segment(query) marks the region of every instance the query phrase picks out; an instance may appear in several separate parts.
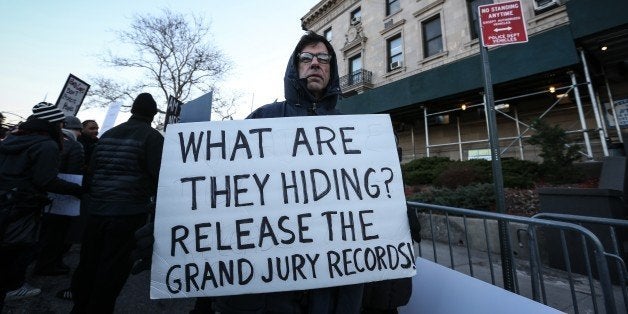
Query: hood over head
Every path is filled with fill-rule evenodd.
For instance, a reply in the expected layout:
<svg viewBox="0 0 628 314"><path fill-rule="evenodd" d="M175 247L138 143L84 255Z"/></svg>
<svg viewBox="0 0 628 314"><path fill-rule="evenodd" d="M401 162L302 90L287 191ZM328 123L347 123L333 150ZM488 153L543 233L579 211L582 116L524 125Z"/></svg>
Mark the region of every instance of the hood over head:
<svg viewBox="0 0 628 314"><path fill-rule="evenodd" d="M289 103L296 104L306 107L311 107L314 102L321 106L325 106L328 109L333 109L341 92L340 88L338 71L337 58L334 50L331 44L322 36L309 30L301 39L290 56L285 73L284 80L284 94L286 99ZM298 61L296 56L302 49L303 43L308 41L322 42L327 48L332 58L330 62L330 79L324 96L318 100L307 90L306 79L300 79L298 71Z"/></svg>

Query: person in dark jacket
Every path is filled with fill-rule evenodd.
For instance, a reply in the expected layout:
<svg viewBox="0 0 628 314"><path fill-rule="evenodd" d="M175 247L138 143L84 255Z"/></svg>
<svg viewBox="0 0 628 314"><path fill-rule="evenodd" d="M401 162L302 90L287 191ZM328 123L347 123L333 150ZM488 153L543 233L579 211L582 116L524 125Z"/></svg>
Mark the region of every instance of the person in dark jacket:
<svg viewBox="0 0 628 314"><path fill-rule="evenodd" d="M4 300L5 294L10 290L19 292L14 297L33 295L27 291L14 290L24 283L26 267L31 260L32 250L38 238L40 218L44 208L49 202L46 192L78 196L82 194L82 186L62 180L57 177L60 151L62 146L61 125L65 115L52 104L43 102L36 105L33 109L34 114L18 127L18 131L10 135L0 143L0 197L2 201L2 221L0 232L0 301Z"/></svg>
<svg viewBox="0 0 628 314"><path fill-rule="evenodd" d="M132 265L130 254L134 246L134 232L146 223L149 214L154 210L153 199L156 194L163 144L163 136L150 125L157 111L157 104L149 93L141 93L133 102L132 115L128 121L105 132L98 141L84 181L87 185L89 197L87 208L89 213L83 237L79 264L72 278L72 291L74 302L73 313L109 313L113 312L117 298L129 275Z"/></svg>
<svg viewBox="0 0 628 314"><path fill-rule="evenodd" d="M284 85L285 101L268 104L261 107L250 114L247 119L320 115L335 115L340 113L335 107L340 91L337 61L333 47L324 37L312 32L308 32L300 39L289 60L284 78ZM302 291L295 291L218 297L214 298L214 307L217 312L224 313L359 313L361 303L363 284L350 285Z"/></svg>
<svg viewBox="0 0 628 314"><path fill-rule="evenodd" d="M82 127L81 134L77 137L77 141L82 144L84 150L85 164L85 168L87 167L87 163L91 160L91 156L95 147L98 142L99 138L98 137L99 127L96 121L92 120L86 120L82 122Z"/></svg>
<svg viewBox="0 0 628 314"><path fill-rule="evenodd" d="M68 234L71 228L72 223L76 218L69 216L50 213L44 213L42 221L42 228L39 243L40 249L33 272L35 275L46 276L52 276L68 274L70 271L70 267L63 263L63 255L69 248ZM82 145L76 139L82 128L81 121L76 117L72 116L68 116L64 118L63 127L63 148L60 157L59 171L62 173L80 175L82 171L84 163L84 154Z"/></svg>

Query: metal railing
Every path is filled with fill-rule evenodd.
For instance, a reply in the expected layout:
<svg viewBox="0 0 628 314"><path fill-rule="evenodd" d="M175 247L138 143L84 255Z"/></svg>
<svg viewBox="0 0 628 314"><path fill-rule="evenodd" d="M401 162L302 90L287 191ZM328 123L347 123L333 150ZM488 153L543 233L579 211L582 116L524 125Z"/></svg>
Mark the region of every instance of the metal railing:
<svg viewBox="0 0 628 314"><path fill-rule="evenodd" d="M619 254L619 247L611 252L607 252L598 237L588 229L578 224L548 216L541 216L532 218L415 202L407 202L408 207L417 211L421 222L423 240L419 245L417 255L497 286L504 286L498 280L500 254L497 233L497 222L505 222L508 228L513 230L510 240L514 249L507 253L511 261L516 293L560 310L572 313L588 312L601 313L618 313L618 308L627 309L628 300L626 296L625 278L621 278L621 286L613 286L608 264L610 257L621 270L621 274L625 277L625 265ZM565 233L577 235L583 244L579 253L584 255L587 271L585 275L574 274L571 269L570 256L577 256L577 252L569 252L565 239ZM548 250L547 242L559 240L563 252L549 252L561 254L566 261L566 269L562 270L549 267L547 259ZM605 220L600 218L599 223L614 227L628 227L627 223L615 220ZM560 239L546 237L549 230L561 233ZM616 302L616 295L623 295L623 300ZM596 276L592 271L592 263L597 271ZM588 258L589 254L593 256L593 264ZM600 300L603 304L603 310L599 307Z"/></svg>
<svg viewBox="0 0 628 314"><path fill-rule="evenodd" d="M562 221L580 224L597 225L607 229L610 239L609 248L604 248L611 251L603 253L609 260L614 261L615 268L623 299L625 312L628 313L628 292L626 282L628 279L628 272L624 261L621 256L620 246L623 250L623 243L619 241L617 229L619 228L625 232L628 228L628 221L622 220L599 217L593 217L567 214L547 213L538 213L531 218ZM565 235L561 232L561 242L564 241ZM586 242L582 241L583 248L586 248ZM586 260L589 255L585 255ZM569 260L567 256L566 260Z"/></svg>
<svg viewBox="0 0 628 314"><path fill-rule="evenodd" d="M372 72L367 70L362 69L341 77L339 82L342 89L350 88L358 85L371 84L372 82Z"/></svg>

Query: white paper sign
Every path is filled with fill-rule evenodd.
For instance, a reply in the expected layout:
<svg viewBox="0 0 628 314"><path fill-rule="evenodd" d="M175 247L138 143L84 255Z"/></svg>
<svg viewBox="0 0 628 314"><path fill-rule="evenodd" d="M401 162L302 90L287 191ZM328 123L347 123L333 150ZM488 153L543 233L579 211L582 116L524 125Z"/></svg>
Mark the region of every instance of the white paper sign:
<svg viewBox="0 0 628 314"><path fill-rule="evenodd" d="M114 102L110 104L104 120L102 125L100 129L100 134L103 134L114 126L116 120L122 104L121 102Z"/></svg>
<svg viewBox="0 0 628 314"><path fill-rule="evenodd" d="M310 289L413 276L416 272L412 243L409 232L401 173L389 115L345 115L170 124L166 133L158 188L155 227L155 240L151 278L151 299L228 295Z"/></svg>
<svg viewBox="0 0 628 314"><path fill-rule="evenodd" d="M80 216L80 200L74 196L57 194L53 193L49 193L49 197L53 200L50 209L50 213L59 215L74 216ZM78 175L70 174L59 173L58 177L66 181L79 184L79 186L82 182L82 175Z"/></svg>

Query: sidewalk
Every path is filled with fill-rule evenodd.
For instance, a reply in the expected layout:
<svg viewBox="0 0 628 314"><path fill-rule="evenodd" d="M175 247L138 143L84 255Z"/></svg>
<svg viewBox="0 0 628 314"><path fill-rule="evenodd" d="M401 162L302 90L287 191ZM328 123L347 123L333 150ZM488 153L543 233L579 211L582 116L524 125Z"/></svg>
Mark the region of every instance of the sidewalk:
<svg viewBox="0 0 628 314"><path fill-rule="evenodd" d="M146 313L187 313L194 307L194 299L150 300L149 293L150 272L146 271L138 275L131 275L117 301L115 313L131 313L135 314ZM31 276L31 266L27 274L27 281L31 286L41 288L42 292L39 296L18 300L6 301L2 314L19 313L69 313L73 305L72 301L63 300L56 297L55 295L58 291L69 287L71 279L71 275L59 276ZM66 255L65 262L74 270L78 264L80 249L80 245L74 245Z"/></svg>

